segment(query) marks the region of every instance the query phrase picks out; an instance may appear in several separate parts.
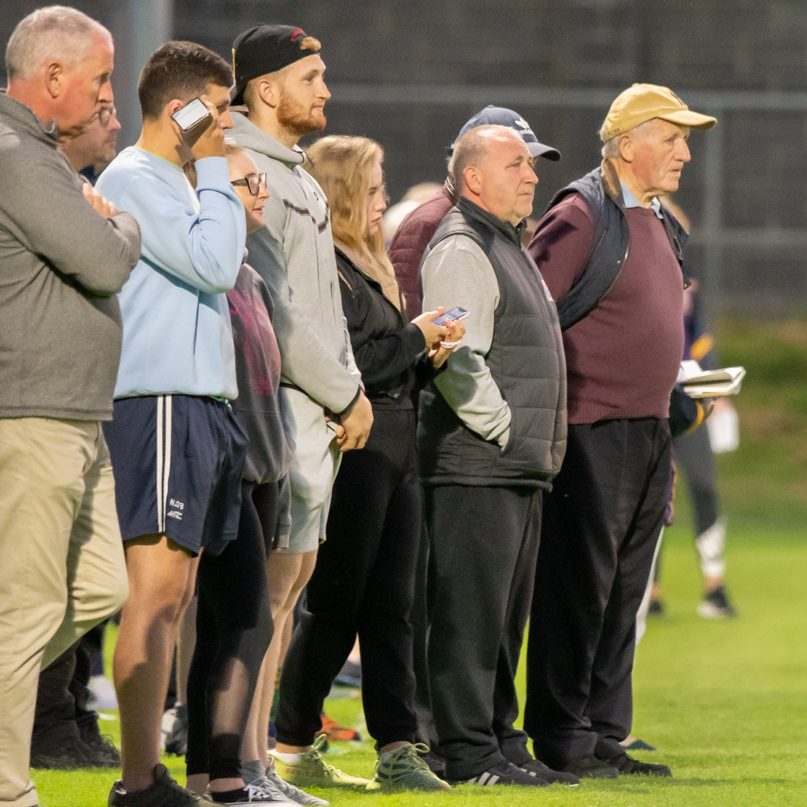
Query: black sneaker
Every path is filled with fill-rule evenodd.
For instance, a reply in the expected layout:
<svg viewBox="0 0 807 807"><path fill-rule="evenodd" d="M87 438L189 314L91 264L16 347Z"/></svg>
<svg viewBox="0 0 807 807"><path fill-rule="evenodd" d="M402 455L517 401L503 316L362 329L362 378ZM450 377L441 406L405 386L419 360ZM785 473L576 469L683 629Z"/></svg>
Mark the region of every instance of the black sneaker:
<svg viewBox="0 0 807 807"><path fill-rule="evenodd" d="M420 753L419 754L422 760L426 763L430 770L441 778L445 779L446 764L445 760L432 750L430 748L428 751Z"/></svg>
<svg viewBox="0 0 807 807"><path fill-rule="evenodd" d="M509 761L504 761L495 765L483 773L469 779L452 782L452 784L472 784L486 786L510 785L548 787L549 783L527 773Z"/></svg>
<svg viewBox="0 0 807 807"><path fill-rule="evenodd" d="M617 769L620 775L640 775L664 777L672 777L672 773L669 767L662 764L644 763L637 760L625 753L606 759L601 759L600 762L604 765L612 766Z"/></svg>
<svg viewBox="0 0 807 807"><path fill-rule="evenodd" d="M620 772L616 766L612 765L610 761L605 760L598 757L595 754L591 753L576 757L563 766L562 771L573 774L580 779L586 778L599 779L614 779L618 778Z"/></svg>
<svg viewBox="0 0 807 807"><path fill-rule="evenodd" d="M34 768L56 770L73 770L89 768L120 768L120 757L113 758L109 751L86 743L79 739L62 744L59 748L47 749L40 748L32 750L30 764Z"/></svg>
<svg viewBox="0 0 807 807"><path fill-rule="evenodd" d="M666 614L666 610L662 600L651 600L648 607L648 616L664 617Z"/></svg>
<svg viewBox="0 0 807 807"><path fill-rule="evenodd" d="M170 775L164 764L159 764L154 767L155 782L146 789L130 792L124 789L121 780L116 781L110 793L108 801L108 807L215 807L216 803L195 794L180 786Z"/></svg>
<svg viewBox="0 0 807 807"><path fill-rule="evenodd" d="M166 754L184 757L187 751L188 733L187 704L177 704L175 707L176 712L174 722L172 727L166 738L165 747Z"/></svg>
<svg viewBox="0 0 807 807"><path fill-rule="evenodd" d="M579 778L572 773L557 771L550 768L542 762L536 759L531 759L524 763L517 766L530 775L543 780L550 784L557 783L573 786L579 786Z"/></svg>
<svg viewBox="0 0 807 807"><path fill-rule="evenodd" d="M736 610L728 598L727 592L722 584L713 590L706 593L703 600L698 604L697 611L700 616L707 619L714 619L735 618L737 614Z"/></svg>
<svg viewBox="0 0 807 807"><path fill-rule="evenodd" d="M111 737L100 733L96 719L86 724L79 724L81 739L88 754L98 761L97 765L101 767L108 767L121 768L121 756Z"/></svg>

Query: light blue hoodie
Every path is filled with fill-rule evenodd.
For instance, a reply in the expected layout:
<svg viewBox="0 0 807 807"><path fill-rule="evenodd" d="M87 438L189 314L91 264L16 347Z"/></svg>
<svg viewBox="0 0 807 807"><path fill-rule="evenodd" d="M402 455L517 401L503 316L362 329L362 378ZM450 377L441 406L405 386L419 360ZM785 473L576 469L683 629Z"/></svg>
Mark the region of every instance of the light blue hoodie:
<svg viewBox="0 0 807 807"><path fill-rule="evenodd" d="M234 287L243 256L246 237L245 210L230 184L226 158L210 157L195 162L198 179L195 193L180 167L142 149L131 147L123 150L101 175L97 187L102 196L137 218L142 234L141 258L119 295L123 324L123 347L114 398L142 395L181 394L233 399L237 396L234 350L226 292Z"/></svg>

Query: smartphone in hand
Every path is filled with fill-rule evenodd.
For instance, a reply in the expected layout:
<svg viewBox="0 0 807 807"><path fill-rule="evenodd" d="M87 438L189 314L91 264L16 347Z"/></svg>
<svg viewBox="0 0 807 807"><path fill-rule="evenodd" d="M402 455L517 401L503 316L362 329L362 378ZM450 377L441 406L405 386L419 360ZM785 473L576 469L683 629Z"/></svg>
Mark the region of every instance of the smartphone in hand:
<svg viewBox="0 0 807 807"><path fill-rule="evenodd" d="M199 98L195 98L171 116L177 123L183 132L188 132L194 129L204 121L212 116L211 112L203 102Z"/></svg>
<svg viewBox="0 0 807 807"><path fill-rule="evenodd" d="M448 321L457 321L462 320L469 315L468 311L461 307L456 307L433 319L432 322L438 325L443 325Z"/></svg>

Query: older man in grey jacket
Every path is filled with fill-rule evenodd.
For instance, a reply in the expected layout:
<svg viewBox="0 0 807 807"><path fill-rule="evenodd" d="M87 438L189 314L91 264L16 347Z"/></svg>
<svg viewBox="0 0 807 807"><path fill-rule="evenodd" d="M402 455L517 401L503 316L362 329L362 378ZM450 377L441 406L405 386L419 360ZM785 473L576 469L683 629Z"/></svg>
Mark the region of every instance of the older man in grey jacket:
<svg viewBox="0 0 807 807"><path fill-rule="evenodd" d="M113 42L107 29L74 9L52 7L34 12L18 24L7 46L8 92L0 95L0 302L4 321L0 335L0 588L0 803L29 807L38 803L35 788L28 775L29 751L39 670L62 653L87 630L116 611L127 596L127 579L115 507L113 473L99 420L109 419L123 333L116 296L140 256L139 226L129 214L119 212L79 179L58 148L60 134L74 137L85 130L100 103L112 103Z"/></svg>

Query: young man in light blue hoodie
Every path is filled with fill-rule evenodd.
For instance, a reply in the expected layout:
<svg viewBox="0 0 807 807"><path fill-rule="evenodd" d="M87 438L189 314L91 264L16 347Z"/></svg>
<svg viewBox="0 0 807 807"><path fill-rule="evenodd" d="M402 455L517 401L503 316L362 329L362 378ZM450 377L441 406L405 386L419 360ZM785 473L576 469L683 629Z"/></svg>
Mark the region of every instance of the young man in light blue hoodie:
<svg viewBox="0 0 807 807"><path fill-rule="evenodd" d="M237 532L245 439L228 403L237 396L233 342L226 293L235 284L244 251L246 234L243 206L231 186L224 150L224 130L232 127L228 107L232 74L226 62L207 49L189 42L169 42L149 57L138 86L144 125L136 146L124 150L105 171L98 184L111 201L137 218L143 234L141 258L120 296L124 328L123 350L115 393L114 418L106 432L116 474L118 511L125 545L131 596L124 608L114 662L114 675L121 715L122 779L113 787L109 803L115 807L194 805L211 803L179 787L159 762L160 727L178 622L192 593L196 557L201 550L216 554ZM171 116L198 97L210 111L207 118L185 133ZM195 157L198 180L195 191L182 172L182 165Z"/></svg>

